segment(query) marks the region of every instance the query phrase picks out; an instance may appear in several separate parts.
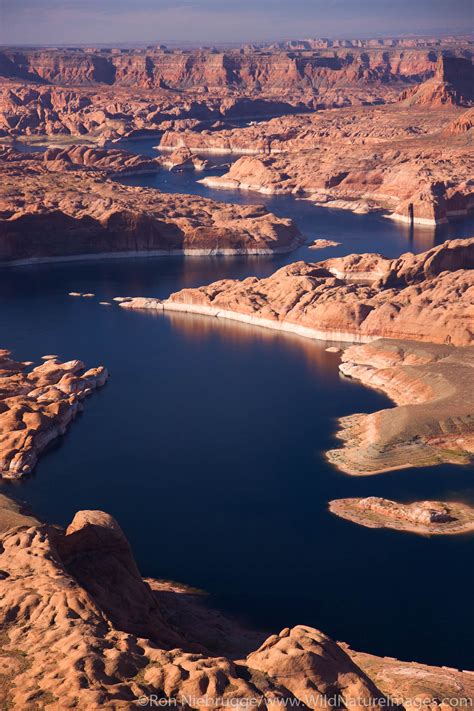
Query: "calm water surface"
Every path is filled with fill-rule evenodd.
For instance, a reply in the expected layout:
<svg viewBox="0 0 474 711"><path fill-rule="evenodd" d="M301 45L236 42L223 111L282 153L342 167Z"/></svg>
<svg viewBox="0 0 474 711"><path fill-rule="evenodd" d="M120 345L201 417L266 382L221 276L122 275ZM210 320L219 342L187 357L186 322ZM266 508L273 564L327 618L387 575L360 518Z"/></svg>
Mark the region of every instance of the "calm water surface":
<svg viewBox="0 0 474 711"><path fill-rule="evenodd" d="M326 345L245 325L183 314L134 313L97 303L117 295L166 295L185 286L197 286L218 278L270 274L277 266L302 258L314 260L330 255L377 250L393 257L408 249L420 251L447 237L473 233L472 223L458 223L437 231L411 230L378 216L360 216L313 207L308 201L211 191L196 184L194 175L165 173L126 180L171 191L194 192L229 201L265 202L276 213L293 217L307 236L337 238L341 248L315 252L303 247L295 253L271 258L201 258L133 259L18 268L0 271L0 342L22 359L38 359L46 353L57 353L64 359L79 357L89 365L106 364L112 374L109 383L87 401L85 413L76 420L66 437L41 459L34 475L22 482L3 482L3 488L30 502L41 516L65 525L79 508L100 508L116 516L130 540L144 575L175 579L206 589L215 603L258 626L272 631L299 623L315 626L359 649L406 659L471 668L474 657L472 600L474 536L430 538L366 529L329 515L326 502L336 497L378 495L405 500L436 498L474 502L473 468L452 466L404 471L364 478L344 476L327 464L322 453L337 444L334 435L336 417L391 406L384 396L338 376L338 355L326 353ZM96 293L95 301L67 297L70 290ZM134 142L137 151L144 152L143 142Z"/></svg>

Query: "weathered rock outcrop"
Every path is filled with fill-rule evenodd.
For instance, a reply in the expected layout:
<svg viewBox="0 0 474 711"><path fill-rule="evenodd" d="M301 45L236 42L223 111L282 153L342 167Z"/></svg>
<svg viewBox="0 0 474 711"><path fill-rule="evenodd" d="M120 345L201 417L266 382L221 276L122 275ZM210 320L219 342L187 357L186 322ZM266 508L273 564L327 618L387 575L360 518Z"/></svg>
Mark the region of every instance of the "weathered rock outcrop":
<svg viewBox="0 0 474 711"><path fill-rule="evenodd" d="M177 292L164 301L157 299L130 299L119 304L125 308L149 308L197 313L247 322L274 329L292 331L311 338L331 340L370 342L378 338L410 339L435 343L468 346L474 344L474 239L449 241L420 255L408 253L394 260L371 254L350 255L313 264L298 262L282 268L267 278L250 277L244 280L221 280L210 285Z"/></svg>
<svg viewBox="0 0 474 711"><path fill-rule="evenodd" d="M371 210L385 210L397 219L418 224L433 225L447 221L451 216L466 214L474 209L474 153L469 131L469 115L465 116L456 108L426 111L400 105L395 106L320 112L314 114L279 118L245 127L223 130L197 130L176 127L164 133L159 146L168 147L184 146L194 151L205 150L250 154L234 162L226 174L204 178L202 182L213 188L250 190L267 194L293 194L308 198L321 205L363 212Z"/></svg>
<svg viewBox="0 0 474 711"><path fill-rule="evenodd" d="M120 152L98 151L77 147L63 153L47 152L54 160L43 160L38 154L19 154L7 148L10 158L0 163L0 262L6 263L101 254L140 253L232 254L239 253L265 254L293 249L301 241L299 231L291 220L275 216L262 206L254 205L240 206L221 203L195 196L164 194L157 190L125 186L106 178L102 173L108 169L116 171L141 164ZM67 155L70 160L65 171L62 160L56 160L57 155ZM84 163L91 161L94 167L90 169Z"/></svg>
<svg viewBox="0 0 474 711"><path fill-rule="evenodd" d="M58 172L65 171L82 166L88 169L96 169L110 176L127 175L156 172L163 166L159 158L149 158L119 150L99 148L86 145L72 145L68 147L53 147L46 150L42 156L48 168Z"/></svg>
<svg viewBox="0 0 474 711"><path fill-rule="evenodd" d="M435 668L383 659L357 653L312 628L300 626L270 637L260 647L256 635L207 608L175 585L142 580L125 537L113 517L99 511L81 511L66 531L44 524L25 522L3 534L0 551L0 620L4 627L0 660L2 672L1 705L15 710L28 708L130 709L151 702L145 696L187 708L223 708L250 704L266 709L285 704L311 708L386 708L390 703L389 695L399 696L402 687L396 687L397 674L383 673L396 663L398 675L404 678L403 694L416 700L422 682L426 709L436 708L436 699L442 689L466 705L474 694L474 675L455 671ZM232 652L225 655L218 650L222 641ZM371 680L380 676L380 685ZM360 667L353 659L360 658Z"/></svg>
<svg viewBox="0 0 474 711"><path fill-rule="evenodd" d="M462 503L452 502L423 501L405 504L377 497L340 499L331 501L329 505L330 511L340 517L370 528L389 528L402 531L412 532L424 535L441 535L466 533L474 530L474 508Z"/></svg>
<svg viewBox="0 0 474 711"><path fill-rule="evenodd" d="M415 88L404 90L399 99L410 105L439 106L451 105L468 106L474 104L474 66L471 59L439 55L434 77Z"/></svg>
<svg viewBox="0 0 474 711"><path fill-rule="evenodd" d="M395 402L396 407L369 414L355 414L340 419L338 436L343 442L342 447L328 452L329 460L344 472L356 475L369 475L386 471L417 466L428 466L445 462L466 464L474 454L474 348L415 343L403 341L379 340L364 346L352 346L343 352L340 370L345 376L357 379L367 386L382 390ZM470 322L472 327L473 319L471 310Z"/></svg>
<svg viewBox="0 0 474 711"><path fill-rule="evenodd" d="M82 402L94 389L103 385L107 379L107 372L104 366L87 370L81 361L75 360L63 363L54 357L29 371L24 364L10 359L10 351L2 350L0 354L0 476L14 478L20 477L31 472L35 465L39 454L55 439L66 432L67 427L82 408Z"/></svg>
<svg viewBox="0 0 474 711"><path fill-rule="evenodd" d="M207 161L194 154L194 153L187 148L179 148L171 152L169 156L163 156L161 160L162 164L171 170L179 171L194 170L199 170L197 171L205 170L208 165Z"/></svg>

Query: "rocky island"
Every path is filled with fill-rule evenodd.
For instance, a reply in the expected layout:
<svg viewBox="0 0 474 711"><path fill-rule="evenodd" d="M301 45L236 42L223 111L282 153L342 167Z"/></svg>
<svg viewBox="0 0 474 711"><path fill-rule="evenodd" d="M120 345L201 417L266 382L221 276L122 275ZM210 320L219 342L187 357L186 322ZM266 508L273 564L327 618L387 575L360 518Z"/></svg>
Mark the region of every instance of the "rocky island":
<svg viewBox="0 0 474 711"><path fill-rule="evenodd" d="M331 512L340 517L361 525L371 528L390 528L396 530L417 533L423 535L449 535L474 532L474 508L465 504L454 502L449 503L432 501L426 501L404 504L377 497L369 497L361 499L355 498L334 500L329 503L329 508Z"/></svg>

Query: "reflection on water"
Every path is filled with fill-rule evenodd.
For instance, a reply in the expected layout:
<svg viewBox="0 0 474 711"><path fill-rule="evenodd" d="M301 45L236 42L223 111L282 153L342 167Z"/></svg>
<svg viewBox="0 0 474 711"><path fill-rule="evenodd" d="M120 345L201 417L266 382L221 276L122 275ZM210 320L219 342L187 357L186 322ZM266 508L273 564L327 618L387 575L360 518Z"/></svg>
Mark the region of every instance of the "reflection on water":
<svg viewBox="0 0 474 711"><path fill-rule="evenodd" d="M308 370L322 376L328 381L340 380L338 368L340 359L337 353L328 353L325 348L341 345L335 342L320 342L298 336L289 332L284 333L250 324L224 319L210 318L203 315L167 311L164 313L154 312L158 318L168 318L174 330L179 330L186 340L192 342L193 346L197 346L208 341L211 336L225 342L229 346L238 349L246 342L260 342L270 349L274 348L277 344L294 352L298 358L303 359L305 366Z"/></svg>

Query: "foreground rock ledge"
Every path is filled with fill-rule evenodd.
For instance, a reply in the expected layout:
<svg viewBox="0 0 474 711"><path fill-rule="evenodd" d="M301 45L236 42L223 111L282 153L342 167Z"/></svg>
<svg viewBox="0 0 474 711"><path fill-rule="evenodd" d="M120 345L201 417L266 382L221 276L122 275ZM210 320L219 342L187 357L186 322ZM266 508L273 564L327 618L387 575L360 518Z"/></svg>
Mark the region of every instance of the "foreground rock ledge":
<svg viewBox="0 0 474 711"><path fill-rule="evenodd" d="M17 710L28 708L63 709L133 709L141 696L154 694L163 699L177 699L180 708L226 708L255 698L259 708L269 709L285 702L301 708L387 708L387 697L424 699L424 708L438 709L436 700L441 694L461 701L474 699L474 674L390 660L354 652L315 629L301 625L264 639L262 635L242 627L199 603L199 597L175 585L141 578L128 543L115 519L100 511L80 511L66 531L44 524L31 525L29 520L2 534L0 552L0 620L4 628L0 661L2 671L1 706Z"/></svg>
<svg viewBox="0 0 474 711"><path fill-rule="evenodd" d="M371 528L385 528L416 533L424 535L449 535L465 533L474 531L474 508L465 504L454 502L423 501L405 504L377 497L350 498L331 501L329 505L330 511L340 517L361 525Z"/></svg>
<svg viewBox="0 0 474 711"><path fill-rule="evenodd" d="M54 357L28 372L24 363L13 360L9 351L0 349L0 476L8 478L18 478L32 471L37 461L38 455L55 439L66 432L67 427L77 414L82 410L84 398L97 388L105 384L108 376L107 370L102 366L87 370L81 361L74 360L63 363Z"/></svg>

